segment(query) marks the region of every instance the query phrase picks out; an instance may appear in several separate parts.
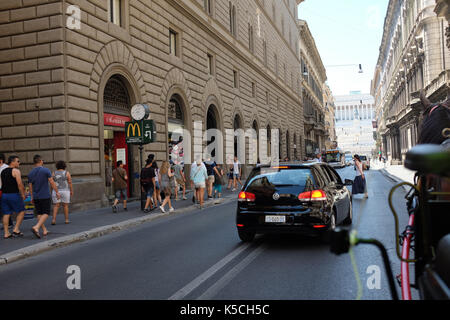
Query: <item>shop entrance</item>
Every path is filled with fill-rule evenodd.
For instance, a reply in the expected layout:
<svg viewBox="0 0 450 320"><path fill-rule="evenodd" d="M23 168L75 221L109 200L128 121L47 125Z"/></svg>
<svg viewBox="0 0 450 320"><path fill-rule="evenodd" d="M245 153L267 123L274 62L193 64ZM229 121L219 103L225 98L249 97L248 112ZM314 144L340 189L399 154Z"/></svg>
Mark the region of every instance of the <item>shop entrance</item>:
<svg viewBox="0 0 450 320"><path fill-rule="evenodd" d="M107 127L105 122L104 139L104 144L105 148L104 152L105 162L105 180L107 195L110 199L114 196L114 192L112 182L112 172L116 167L116 165L119 160L124 163L124 168L127 172L128 180L127 184L128 188L128 195L130 198L133 194L134 188L133 178L135 174L133 163L133 148L128 146L126 143L124 128L120 127L114 128ZM118 117L113 115L106 115L108 116ZM125 122L126 117L124 117Z"/></svg>
<svg viewBox="0 0 450 320"><path fill-rule="evenodd" d="M116 166L117 161L121 160L124 164L124 168L127 173L128 179L127 183L128 197L132 197L136 190L135 172L138 168L135 162L134 155L134 147L126 145L125 126L126 122L131 121L130 112L131 102L125 79L119 75L114 75L108 81L105 87L103 99L104 103L104 148L105 170L105 180L106 194L109 199L114 198L114 193L112 179L112 173Z"/></svg>

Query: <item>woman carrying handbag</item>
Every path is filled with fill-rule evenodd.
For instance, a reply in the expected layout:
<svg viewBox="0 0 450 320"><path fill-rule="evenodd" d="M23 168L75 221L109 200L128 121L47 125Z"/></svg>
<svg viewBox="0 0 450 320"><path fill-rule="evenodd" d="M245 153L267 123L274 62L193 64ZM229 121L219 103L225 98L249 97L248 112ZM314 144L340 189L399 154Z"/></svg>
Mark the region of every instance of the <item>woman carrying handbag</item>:
<svg viewBox="0 0 450 320"><path fill-rule="evenodd" d="M359 155L354 155L354 159L356 172L356 176L353 183L352 188L352 195L364 193L364 198L368 198L365 175L364 176L363 166L361 161Z"/></svg>

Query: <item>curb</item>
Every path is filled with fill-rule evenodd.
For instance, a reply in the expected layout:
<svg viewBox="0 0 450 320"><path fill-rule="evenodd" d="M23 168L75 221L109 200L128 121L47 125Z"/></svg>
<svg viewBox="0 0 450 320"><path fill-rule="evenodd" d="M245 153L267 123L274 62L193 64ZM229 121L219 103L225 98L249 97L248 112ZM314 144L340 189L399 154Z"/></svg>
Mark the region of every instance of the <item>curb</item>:
<svg viewBox="0 0 450 320"><path fill-rule="evenodd" d="M43 242L16 250L5 254L0 257L0 266L3 265L8 264L52 250L99 237L135 227L162 217L190 212L199 209L195 206L190 206L190 207L178 209L172 213L157 213L142 217L135 218L123 221L115 224L99 227L86 231ZM204 203L204 208L206 208L227 203L235 200L235 197L225 198L216 199Z"/></svg>
<svg viewBox="0 0 450 320"><path fill-rule="evenodd" d="M393 181L393 182L397 184L405 181L389 173L388 172L386 169L380 169L380 171L384 176ZM405 192L409 192L411 188L411 187L407 185L403 185L402 188L403 188Z"/></svg>

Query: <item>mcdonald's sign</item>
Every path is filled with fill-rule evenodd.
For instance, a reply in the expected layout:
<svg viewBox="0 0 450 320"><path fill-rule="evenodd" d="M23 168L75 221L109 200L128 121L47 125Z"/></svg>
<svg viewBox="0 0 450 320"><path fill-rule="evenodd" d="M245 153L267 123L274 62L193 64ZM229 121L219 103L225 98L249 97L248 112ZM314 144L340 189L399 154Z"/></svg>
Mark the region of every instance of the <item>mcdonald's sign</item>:
<svg viewBox="0 0 450 320"><path fill-rule="evenodd" d="M126 122L125 126L126 138L126 143L131 144L141 144L143 143L143 139L141 122Z"/></svg>
<svg viewBox="0 0 450 320"><path fill-rule="evenodd" d="M153 120L144 120L140 121L127 122L125 123L126 143L129 144L139 144L141 145L150 143L156 140L156 132Z"/></svg>

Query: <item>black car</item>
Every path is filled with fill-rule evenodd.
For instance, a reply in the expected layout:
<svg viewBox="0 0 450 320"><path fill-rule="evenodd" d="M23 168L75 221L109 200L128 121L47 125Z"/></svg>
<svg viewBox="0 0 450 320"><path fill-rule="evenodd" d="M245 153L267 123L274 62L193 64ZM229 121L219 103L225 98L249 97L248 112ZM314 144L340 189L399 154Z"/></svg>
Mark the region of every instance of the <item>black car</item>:
<svg viewBox="0 0 450 320"><path fill-rule="evenodd" d="M305 163L303 164L280 164L279 166L259 165L253 169L239 194L236 219L236 223L239 236L242 241L252 241L257 233L285 233L322 234L329 229L333 229L339 224L352 224L352 198L350 193L335 170L326 163Z"/></svg>

